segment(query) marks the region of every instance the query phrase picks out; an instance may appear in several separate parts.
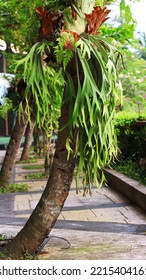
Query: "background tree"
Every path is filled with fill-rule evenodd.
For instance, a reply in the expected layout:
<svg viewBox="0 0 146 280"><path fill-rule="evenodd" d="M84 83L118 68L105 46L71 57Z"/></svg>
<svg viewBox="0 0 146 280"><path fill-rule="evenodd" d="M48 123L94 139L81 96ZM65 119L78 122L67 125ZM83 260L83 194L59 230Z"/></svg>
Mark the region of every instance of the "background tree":
<svg viewBox="0 0 146 280"><path fill-rule="evenodd" d="M134 113L137 114L137 117L140 117L140 115L144 114L146 109L146 90L145 92L146 84L146 63L142 58L141 59L137 53L136 49L135 48L135 52L133 52L127 49L123 49L122 51L124 64L124 69L122 64L120 67L120 77L123 89L123 101L122 112L127 112L129 115Z"/></svg>
<svg viewBox="0 0 146 280"><path fill-rule="evenodd" d="M31 120L31 125L30 122L28 122L25 133L25 138L24 145L20 159L20 161L24 161L29 159L30 153L30 148L33 140L33 136L34 124L33 120Z"/></svg>

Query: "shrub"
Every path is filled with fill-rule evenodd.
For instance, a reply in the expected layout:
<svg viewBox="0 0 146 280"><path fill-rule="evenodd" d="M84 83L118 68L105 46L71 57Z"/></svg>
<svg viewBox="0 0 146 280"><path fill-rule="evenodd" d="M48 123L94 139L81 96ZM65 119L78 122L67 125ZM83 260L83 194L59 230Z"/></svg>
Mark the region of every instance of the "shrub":
<svg viewBox="0 0 146 280"><path fill-rule="evenodd" d="M139 118L136 113L131 113L131 114L124 112L119 112L116 117L115 123L117 134L119 148L123 157L126 158L133 158L137 160L146 157L146 123L143 121L146 120L146 115L141 115Z"/></svg>

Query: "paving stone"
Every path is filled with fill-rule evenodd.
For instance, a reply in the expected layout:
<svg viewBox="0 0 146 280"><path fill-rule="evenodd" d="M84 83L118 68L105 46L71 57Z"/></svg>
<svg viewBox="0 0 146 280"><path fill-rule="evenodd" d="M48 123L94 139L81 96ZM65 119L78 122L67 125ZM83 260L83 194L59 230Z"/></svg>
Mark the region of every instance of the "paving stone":
<svg viewBox="0 0 146 280"><path fill-rule="evenodd" d="M14 211L21 210L26 210L30 209L29 201L26 201L24 202L20 204L19 205L16 201L14 204Z"/></svg>
<svg viewBox="0 0 146 280"><path fill-rule="evenodd" d="M124 207L120 209L117 210L127 219L128 223L133 223L133 221L137 224L142 224L146 223L146 215L144 211L135 206L131 207L133 206L127 206L129 207Z"/></svg>
<svg viewBox="0 0 146 280"><path fill-rule="evenodd" d="M81 221L79 220L83 221L86 221L93 217L95 217L95 214L90 210L84 210L84 209L81 211L63 211L62 214L64 218L65 219L70 220L74 219L73 220Z"/></svg>
<svg viewBox="0 0 146 280"><path fill-rule="evenodd" d="M31 210L35 209L36 206L38 202L38 200L30 200L29 204L30 202L30 208Z"/></svg>
<svg viewBox="0 0 146 280"><path fill-rule="evenodd" d="M109 212L109 210L107 211L104 209L93 209L92 210L94 213L96 217L96 220L99 221L117 222L123 223L127 222L125 220L125 218L120 212L115 210L115 208L112 208L112 210L111 208ZM92 206L90 207L92 208Z"/></svg>
<svg viewBox="0 0 146 280"><path fill-rule="evenodd" d="M57 218L60 220L64 220L65 219L63 215L63 213L60 213L59 217Z"/></svg>
<svg viewBox="0 0 146 280"><path fill-rule="evenodd" d="M113 202L115 203L123 201L121 202L129 202L127 198L126 198L118 192L114 192L112 189L108 188L103 188L105 189L101 189L101 194L105 193L104 194L105 196ZM98 193L99 195L99 190Z"/></svg>

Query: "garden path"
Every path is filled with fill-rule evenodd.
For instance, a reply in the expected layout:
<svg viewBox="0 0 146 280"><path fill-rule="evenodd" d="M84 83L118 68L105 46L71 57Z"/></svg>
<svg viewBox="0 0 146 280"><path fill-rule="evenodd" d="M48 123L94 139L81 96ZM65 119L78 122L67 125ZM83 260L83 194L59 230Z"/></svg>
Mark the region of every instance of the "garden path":
<svg viewBox="0 0 146 280"><path fill-rule="evenodd" d="M73 181L70 193L66 201L62 211L51 233L49 241L39 256L40 259L85 259L89 260L96 259L142 259L146 259L146 213L138 207L129 201L123 196L112 188L102 187L101 189L93 188L93 193L91 197L87 194L84 198L81 191L76 195L75 182ZM24 182L29 184L29 192L25 193L0 194L0 234L10 236L14 236L23 226L36 205L46 184L47 179L33 180L26 180L25 175L31 172L23 169L23 165L17 164L16 163L13 175L16 182ZM2 158L4 154L0 153Z"/></svg>

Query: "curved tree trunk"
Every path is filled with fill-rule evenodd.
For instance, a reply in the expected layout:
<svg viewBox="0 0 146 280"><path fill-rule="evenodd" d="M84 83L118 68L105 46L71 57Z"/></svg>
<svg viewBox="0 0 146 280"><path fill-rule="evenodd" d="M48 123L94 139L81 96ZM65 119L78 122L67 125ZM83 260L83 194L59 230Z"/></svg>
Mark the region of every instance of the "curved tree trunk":
<svg viewBox="0 0 146 280"><path fill-rule="evenodd" d="M33 123L29 124L31 123L28 123L26 128L25 137L24 147L21 155L20 161L24 160L28 160L30 155L30 148L32 143L32 139L33 135L34 127Z"/></svg>
<svg viewBox="0 0 146 280"><path fill-rule="evenodd" d="M3 251L6 255L10 256L15 259L21 258L27 254L35 254L35 253L45 238L49 234L53 227L60 213L66 199L68 195L73 176L74 166L74 160L72 155L68 161L67 159L66 140L68 136L68 126L64 129L59 131L57 145L50 177L49 178L46 187L38 204L23 228L18 234L17 236L13 238L11 242L6 245L3 249ZM62 112L60 120L60 128L64 127L68 121L69 115L68 104L64 104L62 108Z"/></svg>
<svg viewBox="0 0 146 280"><path fill-rule="evenodd" d="M10 185L10 182L12 174L13 167L16 159L17 153L21 143L22 137L24 133L27 124L27 120L23 117L21 117L17 116L15 125L10 139L9 145L8 145L4 159L0 173L0 187L5 188L6 188L9 183Z"/></svg>

